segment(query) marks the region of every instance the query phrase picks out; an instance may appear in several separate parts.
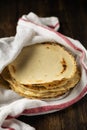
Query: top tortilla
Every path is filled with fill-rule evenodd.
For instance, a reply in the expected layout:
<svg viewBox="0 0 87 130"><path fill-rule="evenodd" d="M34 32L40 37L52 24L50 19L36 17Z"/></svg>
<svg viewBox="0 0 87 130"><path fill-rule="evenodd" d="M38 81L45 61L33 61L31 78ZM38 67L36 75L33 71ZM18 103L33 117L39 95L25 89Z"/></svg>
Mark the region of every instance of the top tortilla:
<svg viewBox="0 0 87 130"><path fill-rule="evenodd" d="M8 65L8 68L11 75L15 80L21 84L29 85L34 84L38 84L40 85L46 83L53 83L55 81L61 81L65 79L67 80L68 79L72 78L76 71L76 63L74 57L63 47L56 43L52 43L46 42L45 43L41 43L33 45L23 48L23 49L19 55L12 63Z"/></svg>

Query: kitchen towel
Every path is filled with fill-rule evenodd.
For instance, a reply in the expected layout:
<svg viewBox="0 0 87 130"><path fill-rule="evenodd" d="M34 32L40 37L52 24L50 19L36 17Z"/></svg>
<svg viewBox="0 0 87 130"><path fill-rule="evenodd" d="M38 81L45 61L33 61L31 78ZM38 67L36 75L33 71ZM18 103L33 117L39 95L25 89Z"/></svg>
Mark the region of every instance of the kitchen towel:
<svg viewBox="0 0 87 130"><path fill-rule="evenodd" d="M28 115L26 116L33 115L37 115L49 113L61 110L66 108L80 100L86 94L87 90L87 51L81 43L77 40L75 40L64 35L56 31L58 30L60 26L59 21L57 17L49 17L43 18L38 16L32 12L31 12L27 15L23 15L18 21L17 27L16 29L16 33L14 37L10 37L2 38L0 40L0 72L11 62L18 56L21 51L23 47L31 45L36 43L40 44L39 43L47 41L55 41L60 44L64 46L72 52L75 57L79 67L81 71L81 78L80 82L76 85L74 89L68 93L64 95L59 98L47 100L32 99L28 99L20 96L12 90L10 89L5 88L0 85L0 97L1 95L0 102L0 130L36 130L28 124L25 124L25 123L18 120L15 118L21 115Z"/></svg>

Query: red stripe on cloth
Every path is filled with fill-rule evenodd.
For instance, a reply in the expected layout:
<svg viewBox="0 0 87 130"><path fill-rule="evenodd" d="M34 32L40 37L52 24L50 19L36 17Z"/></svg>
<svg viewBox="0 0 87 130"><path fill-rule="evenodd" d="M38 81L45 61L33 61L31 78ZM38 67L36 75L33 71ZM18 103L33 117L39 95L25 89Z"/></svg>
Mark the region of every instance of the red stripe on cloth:
<svg viewBox="0 0 87 130"><path fill-rule="evenodd" d="M14 130L16 129L12 128L2 126L2 128L8 130L6 129L10 130Z"/></svg>
<svg viewBox="0 0 87 130"><path fill-rule="evenodd" d="M53 29L59 26L59 23L57 23L53 26L46 25L49 27Z"/></svg>
<svg viewBox="0 0 87 130"><path fill-rule="evenodd" d="M50 27L52 29L57 28L55 27L60 26L59 22L55 23L57 24L50 26L52 25L46 25L45 24L45 28L49 29L47 28ZM34 21L23 19L25 18L19 18L19 20L24 20L22 21L30 22L38 26L44 27L44 26L44 25L40 25L39 24L32 22Z"/></svg>

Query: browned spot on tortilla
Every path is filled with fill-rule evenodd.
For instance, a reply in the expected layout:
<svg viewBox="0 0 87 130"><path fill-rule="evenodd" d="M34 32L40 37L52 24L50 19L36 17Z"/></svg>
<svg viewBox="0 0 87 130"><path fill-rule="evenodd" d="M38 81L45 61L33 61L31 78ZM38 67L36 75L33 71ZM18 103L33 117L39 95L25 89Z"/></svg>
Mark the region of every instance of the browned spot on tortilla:
<svg viewBox="0 0 87 130"><path fill-rule="evenodd" d="M64 57L61 62L62 66L63 66L63 70L60 72L62 73L67 69L67 65L65 59L64 61Z"/></svg>
<svg viewBox="0 0 87 130"><path fill-rule="evenodd" d="M47 49L49 49L49 46L47 46Z"/></svg>

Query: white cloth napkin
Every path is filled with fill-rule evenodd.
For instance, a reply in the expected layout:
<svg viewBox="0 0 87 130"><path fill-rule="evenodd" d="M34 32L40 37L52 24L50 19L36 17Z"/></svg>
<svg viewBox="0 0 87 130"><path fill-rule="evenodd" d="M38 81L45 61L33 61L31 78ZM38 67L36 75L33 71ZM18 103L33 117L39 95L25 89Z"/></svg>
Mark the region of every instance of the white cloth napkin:
<svg viewBox="0 0 87 130"><path fill-rule="evenodd" d="M65 108L70 106L78 101L86 94L87 90L87 51L79 41L72 39L63 35L58 32L56 32L59 28L60 24L58 18L55 17L43 18L38 17L37 15L31 12L27 15L23 15L22 18L20 18L18 22L16 35L14 37L2 38L0 40L0 72L12 61L16 58L21 51L21 50L24 46L28 46L32 44L48 41L55 41L63 45L72 52L75 56L79 66L81 70L81 79L77 86L71 91L65 95L57 99L47 100L28 99L20 96L11 90L6 89L1 86L0 87L0 130L11 130L13 127L13 130L34 130L34 128L29 125L15 119L17 117L21 115L35 115L44 114L52 112L58 111Z"/></svg>

